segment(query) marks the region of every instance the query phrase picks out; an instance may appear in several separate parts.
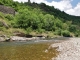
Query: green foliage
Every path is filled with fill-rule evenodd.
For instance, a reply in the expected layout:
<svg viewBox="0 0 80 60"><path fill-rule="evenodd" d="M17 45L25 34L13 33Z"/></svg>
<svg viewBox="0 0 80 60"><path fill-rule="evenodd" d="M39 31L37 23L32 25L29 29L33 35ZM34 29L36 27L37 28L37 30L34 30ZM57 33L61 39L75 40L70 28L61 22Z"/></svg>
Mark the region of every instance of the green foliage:
<svg viewBox="0 0 80 60"><path fill-rule="evenodd" d="M0 18L3 19L5 18L3 13L0 12Z"/></svg>
<svg viewBox="0 0 80 60"><path fill-rule="evenodd" d="M40 33L44 33L45 31L46 30L40 28L36 30Z"/></svg>
<svg viewBox="0 0 80 60"><path fill-rule="evenodd" d="M2 21L0 21L0 27L3 27Z"/></svg>
<svg viewBox="0 0 80 60"><path fill-rule="evenodd" d="M69 31L72 32L76 32L76 25L72 25L69 27Z"/></svg>
<svg viewBox="0 0 80 60"><path fill-rule="evenodd" d="M70 35L71 33L76 36L80 35L80 26L79 28L80 24L80 17L74 16L69 15L64 12L59 10L60 9L56 9L52 6L49 6L43 3L38 4L36 3L29 3L27 2L23 3L15 2L12 0L0 0L0 4L3 5L9 6L14 8L16 12L15 16L9 14L5 14L5 15L1 13L0 14L0 18L6 20L10 25L11 28L12 26L15 30L15 27L17 30L17 28L25 30L27 34L31 34L29 33L33 31L38 31L40 33L44 33L45 31L52 32L56 35L62 36L62 35L66 37L70 37ZM0 26L1 27L2 27L1 23Z"/></svg>
<svg viewBox="0 0 80 60"><path fill-rule="evenodd" d="M60 20L58 19L57 18L55 23L56 27L61 28L62 28L63 22Z"/></svg>
<svg viewBox="0 0 80 60"><path fill-rule="evenodd" d="M31 27L27 27L29 28L26 28L27 34L30 34L32 32L32 28Z"/></svg>
<svg viewBox="0 0 80 60"><path fill-rule="evenodd" d="M53 15L47 14L43 16L45 17L44 18L43 21L44 19L43 24L44 22L43 28L48 31L49 31L53 30L52 26L54 26L54 20L55 20Z"/></svg>
<svg viewBox="0 0 80 60"><path fill-rule="evenodd" d="M67 23L63 23L62 28L64 30L65 30L69 29L69 25Z"/></svg>
<svg viewBox="0 0 80 60"><path fill-rule="evenodd" d="M62 31L62 35L65 37L70 37L70 32L66 30L64 31Z"/></svg>
<svg viewBox="0 0 80 60"><path fill-rule="evenodd" d="M0 27L0 31L6 31L6 28L4 27Z"/></svg>
<svg viewBox="0 0 80 60"><path fill-rule="evenodd" d="M13 20L14 18L12 15L8 14L7 15L6 13L5 18L9 20Z"/></svg>

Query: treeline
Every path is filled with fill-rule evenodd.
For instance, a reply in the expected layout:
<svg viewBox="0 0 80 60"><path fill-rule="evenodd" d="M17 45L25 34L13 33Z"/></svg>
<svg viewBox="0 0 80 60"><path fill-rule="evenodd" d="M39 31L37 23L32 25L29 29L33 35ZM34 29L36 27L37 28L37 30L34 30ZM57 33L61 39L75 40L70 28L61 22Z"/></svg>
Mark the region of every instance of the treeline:
<svg viewBox="0 0 80 60"><path fill-rule="evenodd" d="M2 5L9 6L14 8L16 12L15 16L8 14L4 15L3 13L3 16L0 15L2 17L9 23L10 27L20 29L24 29L26 32L26 34L29 34L34 31L34 33L38 34L42 34L44 33L48 35L48 34L54 36L55 35L68 37L73 36L78 36L80 35L80 31L79 24L80 20L79 19L80 17L74 16L69 15L64 12L59 11L61 10L56 9L52 6L49 6L43 3L39 4L32 2L34 3L29 3L27 2L23 3L15 2L12 0L0 0L0 4ZM2 27L1 25L0 27ZM50 34L49 33L50 31Z"/></svg>

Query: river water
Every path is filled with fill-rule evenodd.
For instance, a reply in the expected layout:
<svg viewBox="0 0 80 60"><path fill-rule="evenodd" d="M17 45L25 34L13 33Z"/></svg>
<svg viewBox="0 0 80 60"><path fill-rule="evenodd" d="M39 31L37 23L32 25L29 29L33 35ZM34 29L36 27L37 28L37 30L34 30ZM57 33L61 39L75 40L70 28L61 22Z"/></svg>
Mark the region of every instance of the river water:
<svg viewBox="0 0 80 60"><path fill-rule="evenodd" d="M57 39L43 40L38 40L26 41L12 42L0 42L0 60L51 60L51 58L56 57L56 55L59 53L55 50L57 49L52 49L48 50L48 48L51 44L63 41L64 40L68 40L68 38L55 38Z"/></svg>

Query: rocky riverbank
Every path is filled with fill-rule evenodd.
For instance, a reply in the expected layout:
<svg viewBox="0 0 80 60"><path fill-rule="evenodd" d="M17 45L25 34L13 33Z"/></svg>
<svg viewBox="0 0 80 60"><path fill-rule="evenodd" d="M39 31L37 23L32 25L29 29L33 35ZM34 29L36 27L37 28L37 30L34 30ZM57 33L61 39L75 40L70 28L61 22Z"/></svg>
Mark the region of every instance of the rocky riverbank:
<svg viewBox="0 0 80 60"><path fill-rule="evenodd" d="M70 38L70 40L61 42L62 43L56 43L51 45L49 48L57 48L57 52L58 50L60 52L58 56L56 58L52 58L52 60L80 60L80 38Z"/></svg>
<svg viewBox="0 0 80 60"><path fill-rule="evenodd" d="M0 38L0 42L9 41L23 41L34 40L45 39L45 37L24 37L16 36L12 36L8 37L4 35L1 35Z"/></svg>

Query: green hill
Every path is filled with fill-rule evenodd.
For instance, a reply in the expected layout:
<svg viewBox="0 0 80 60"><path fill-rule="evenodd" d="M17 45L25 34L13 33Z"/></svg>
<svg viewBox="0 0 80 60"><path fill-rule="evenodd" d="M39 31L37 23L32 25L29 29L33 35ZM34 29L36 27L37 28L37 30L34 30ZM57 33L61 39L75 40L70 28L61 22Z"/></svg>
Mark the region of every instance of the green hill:
<svg viewBox="0 0 80 60"><path fill-rule="evenodd" d="M41 35L48 37L61 36L69 37L72 36L80 36L80 26L79 28L80 24L79 25L80 21L80 16L73 16L65 13L65 12L58 10L60 9L56 9L52 6L49 6L43 3L38 4L33 2L34 3L27 2L23 3L15 2L12 0L0 0L0 5L3 5L8 7L15 8L13 9L17 12L15 12L15 16L10 14L8 14L0 13L0 19L4 21L4 22L7 21L8 28L4 27L4 25L0 25L0 28L2 29L3 27L3 30L1 30L0 29L0 33L1 32L4 34L3 32L5 32L6 35L6 31L5 30L8 30L9 34L12 34L13 36L14 32L18 32L26 34L30 34L34 36Z"/></svg>

